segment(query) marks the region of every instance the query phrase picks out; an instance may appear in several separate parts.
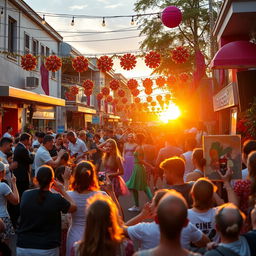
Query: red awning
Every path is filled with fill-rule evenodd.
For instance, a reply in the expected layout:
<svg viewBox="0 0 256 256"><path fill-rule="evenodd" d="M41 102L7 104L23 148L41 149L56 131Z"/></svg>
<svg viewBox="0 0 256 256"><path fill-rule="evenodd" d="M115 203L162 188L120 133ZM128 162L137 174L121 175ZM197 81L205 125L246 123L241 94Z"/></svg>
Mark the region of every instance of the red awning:
<svg viewBox="0 0 256 256"><path fill-rule="evenodd" d="M256 44L251 43L247 41L235 41L225 45L221 48L218 51L215 55L211 63L211 68L216 69L228 69L249 68L256 67Z"/></svg>

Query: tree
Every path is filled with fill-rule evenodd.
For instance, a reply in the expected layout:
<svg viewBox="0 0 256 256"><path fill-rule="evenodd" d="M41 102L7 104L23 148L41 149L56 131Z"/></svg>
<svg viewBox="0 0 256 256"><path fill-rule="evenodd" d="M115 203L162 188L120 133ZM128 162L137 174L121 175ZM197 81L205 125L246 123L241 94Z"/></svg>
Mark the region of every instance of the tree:
<svg viewBox="0 0 256 256"><path fill-rule="evenodd" d="M145 16L138 20L139 26L142 29L140 35L144 35L146 36L145 40L141 43L141 49L146 50L156 50L162 52L163 60L159 68L154 71L156 73L160 73L167 74L187 71L191 71L194 60L193 56L196 51L201 50L206 57L211 43L215 43L209 41L210 31L210 16L208 7L209 2L214 0L145 0L137 0L134 10L138 13L147 12L157 9L161 12L167 6L173 5L181 9L183 15L183 19L179 27L172 29L168 29L164 26L159 18L155 17ZM184 64L176 64L171 61L170 56L169 49L179 45L183 45L188 46L191 50L192 55L190 60ZM216 9L220 6L213 2L213 17L216 18L217 14Z"/></svg>

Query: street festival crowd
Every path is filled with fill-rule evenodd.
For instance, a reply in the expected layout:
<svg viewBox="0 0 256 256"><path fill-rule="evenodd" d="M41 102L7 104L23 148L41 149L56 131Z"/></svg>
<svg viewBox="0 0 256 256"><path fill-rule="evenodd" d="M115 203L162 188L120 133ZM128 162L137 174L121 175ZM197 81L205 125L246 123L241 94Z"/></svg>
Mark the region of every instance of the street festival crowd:
<svg viewBox="0 0 256 256"><path fill-rule="evenodd" d="M205 162L202 146L202 137L208 133L201 123L185 130L172 127L147 128L141 127L89 129L77 131L73 129L57 134L49 127L44 131L13 134L12 127L8 127L0 141L0 237L0 255L28 256L32 255L53 256L92 256L109 255L164 256L168 255L179 256L191 255L222 256L251 256L256 255L256 209L255 205L256 189L256 140L245 141L242 148L243 169L239 180L231 180L232 168L227 168L225 173L218 171L221 178L219 181L211 181L205 177ZM120 199L129 195L133 198L134 205L121 206ZM144 205L139 205L141 195L140 191L144 191L149 201ZM126 210L136 213L132 219L125 219L123 214Z"/></svg>

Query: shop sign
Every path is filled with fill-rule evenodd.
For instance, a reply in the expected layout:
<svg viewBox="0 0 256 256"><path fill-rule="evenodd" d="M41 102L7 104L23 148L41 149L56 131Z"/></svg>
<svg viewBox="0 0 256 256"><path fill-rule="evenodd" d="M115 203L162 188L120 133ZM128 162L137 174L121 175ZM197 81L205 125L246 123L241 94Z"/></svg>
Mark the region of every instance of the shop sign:
<svg viewBox="0 0 256 256"><path fill-rule="evenodd" d="M55 113L53 112L40 111L36 111L33 115L33 119L54 119L55 115Z"/></svg>
<svg viewBox="0 0 256 256"><path fill-rule="evenodd" d="M220 110L232 107L238 104L235 96L234 85L235 84L231 83L229 85L224 88L219 92L215 95L213 97L213 104L214 110L215 112Z"/></svg>
<svg viewBox="0 0 256 256"><path fill-rule="evenodd" d="M92 116L92 123L95 124L100 124L100 117L98 116Z"/></svg>
<svg viewBox="0 0 256 256"><path fill-rule="evenodd" d="M60 126L58 126L57 129L57 133L64 133L65 129L66 128L62 125Z"/></svg>
<svg viewBox="0 0 256 256"><path fill-rule="evenodd" d="M85 122L92 122L92 115L89 115L85 114Z"/></svg>

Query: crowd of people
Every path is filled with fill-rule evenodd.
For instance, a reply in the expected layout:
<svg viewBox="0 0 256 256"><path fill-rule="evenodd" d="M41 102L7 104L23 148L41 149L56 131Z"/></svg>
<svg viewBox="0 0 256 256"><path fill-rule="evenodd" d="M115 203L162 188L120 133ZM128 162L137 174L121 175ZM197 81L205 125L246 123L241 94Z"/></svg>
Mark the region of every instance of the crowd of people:
<svg viewBox="0 0 256 256"><path fill-rule="evenodd" d="M125 128L90 129L77 131L70 130L57 134L51 128L31 134L30 133L12 134L12 128L8 127L0 140L0 255L32 256L36 255L49 256L128 256L132 255L141 256L194 256L202 255L211 256L252 256L256 254L256 140L249 140L244 143L242 150L243 169L239 180L232 180L232 168L228 168L225 174L219 171L220 181L212 181L205 177L205 162L202 144L202 136L207 134L201 123L197 128L182 130L171 127L155 129L137 127ZM131 196L135 205L125 205L121 199ZM141 191L145 192L148 202L142 206ZM134 213L130 220L125 215L126 210Z"/></svg>

